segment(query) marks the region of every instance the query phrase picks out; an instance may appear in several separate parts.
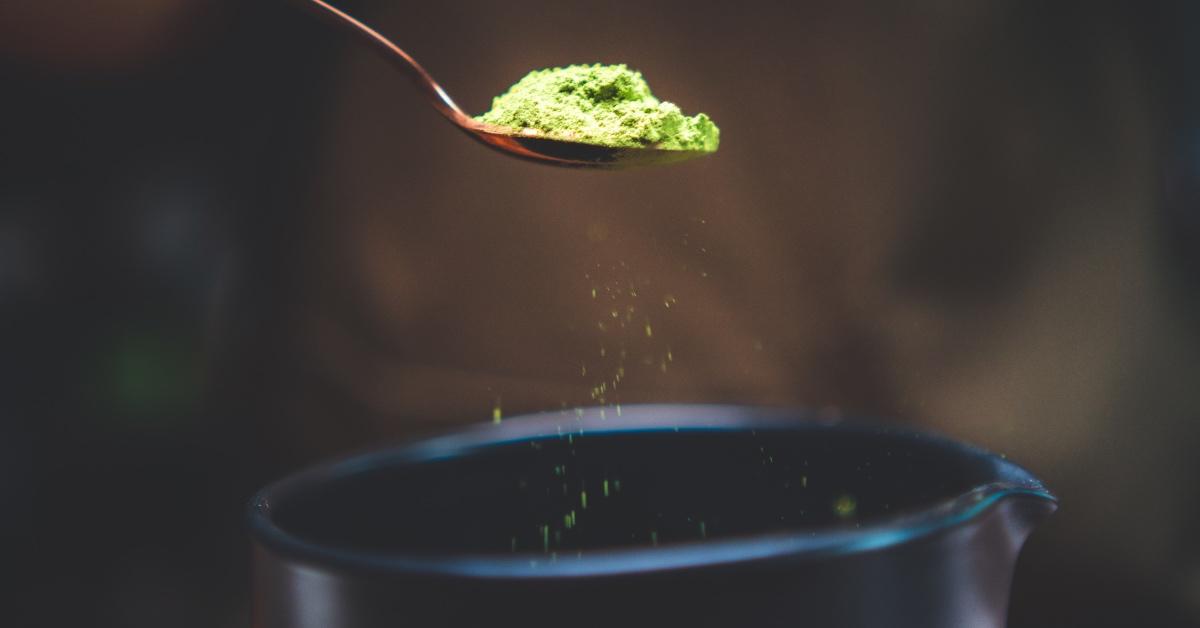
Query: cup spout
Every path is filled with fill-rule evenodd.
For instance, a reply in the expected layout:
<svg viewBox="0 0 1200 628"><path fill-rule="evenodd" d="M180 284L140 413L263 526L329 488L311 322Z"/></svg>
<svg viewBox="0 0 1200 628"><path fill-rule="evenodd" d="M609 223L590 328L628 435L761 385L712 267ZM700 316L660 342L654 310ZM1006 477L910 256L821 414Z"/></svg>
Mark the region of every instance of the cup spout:
<svg viewBox="0 0 1200 628"><path fill-rule="evenodd" d="M984 518L993 520L991 524L980 522L981 526L993 528L991 536L997 564L1005 564L1010 572L1007 578L1011 578L1011 571L1024 544L1032 532L1058 509L1058 498L1045 486L1043 482L1026 469L1002 457L995 456L991 458L992 464L992 483L980 489L990 495L985 501L992 503L992 515Z"/></svg>
<svg viewBox="0 0 1200 628"><path fill-rule="evenodd" d="M1009 503L1012 516L1012 525L1017 528L1022 529L1026 536L1058 510L1058 499L1048 492L1021 492L1008 493L1003 500Z"/></svg>
<svg viewBox="0 0 1200 628"><path fill-rule="evenodd" d="M994 496L1012 533L1019 536L1018 547L1031 532L1058 509L1058 498L1045 486L1043 482L1026 469L1003 458L993 458L995 479L989 490Z"/></svg>
<svg viewBox="0 0 1200 628"><path fill-rule="evenodd" d="M1007 555L1005 562L1014 566L1018 555L1031 533L1057 510L1058 504L1056 498L1050 493L1043 491L1032 491L1024 489L1001 489L995 508L995 517L998 525L1000 552Z"/></svg>

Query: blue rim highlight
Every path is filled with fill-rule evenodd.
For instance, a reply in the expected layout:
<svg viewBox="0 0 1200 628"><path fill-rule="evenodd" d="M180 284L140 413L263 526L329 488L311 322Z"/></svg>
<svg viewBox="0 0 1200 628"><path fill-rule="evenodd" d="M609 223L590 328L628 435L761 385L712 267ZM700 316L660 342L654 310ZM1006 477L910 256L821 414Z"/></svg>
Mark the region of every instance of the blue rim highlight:
<svg viewBox="0 0 1200 628"><path fill-rule="evenodd" d="M546 413L508 419L499 426L486 425L398 449L364 454L295 475L264 489L254 497L249 507L250 530L257 540L286 558L344 569L416 575L422 574L464 578L528 580L545 578L598 577L724 567L768 560L804 560L874 551L907 543L967 523L1008 498L1033 499L1044 509L1056 509L1057 498L1024 468L978 448L932 434L881 426L835 426L829 422L807 421L804 413L795 409L700 405L626 405L621 421L599 419L599 409L593 408L580 417L570 415L578 428L561 432L563 413ZM462 455L475 448L505 445L574 434L691 431L745 431L756 430L820 431L829 430L902 436L929 441L968 456L988 459L993 465L995 480L918 511L858 527L841 526L673 544L659 547L632 547L561 553L555 560L542 553L426 556L384 555L343 549L307 542L274 525L271 514L272 496L285 496L311 483L352 474L388 463L415 463Z"/></svg>

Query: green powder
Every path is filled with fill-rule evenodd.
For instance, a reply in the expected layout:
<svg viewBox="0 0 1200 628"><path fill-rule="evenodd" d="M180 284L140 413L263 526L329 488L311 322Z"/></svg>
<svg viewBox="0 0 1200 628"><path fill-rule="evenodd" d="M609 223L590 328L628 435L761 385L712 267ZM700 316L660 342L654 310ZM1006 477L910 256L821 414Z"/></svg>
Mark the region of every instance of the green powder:
<svg viewBox="0 0 1200 628"><path fill-rule="evenodd" d="M842 494L836 498L833 504L833 510L836 515L841 518L849 518L855 516L857 508L857 502L854 496L849 494Z"/></svg>
<svg viewBox="0 0 1200 628"><path fill-rule="evenodd" d="M504 94L494 99L492 109L475 119L485 123L517 129L526 133L535 132L554 138L615 147L655 147L663 149L712 152L718 148L719 130L706 114L686 117L676 105L655 99L641 73L622 65L595 65L571 65L573 66L533 71L516 83Z"/></svg>

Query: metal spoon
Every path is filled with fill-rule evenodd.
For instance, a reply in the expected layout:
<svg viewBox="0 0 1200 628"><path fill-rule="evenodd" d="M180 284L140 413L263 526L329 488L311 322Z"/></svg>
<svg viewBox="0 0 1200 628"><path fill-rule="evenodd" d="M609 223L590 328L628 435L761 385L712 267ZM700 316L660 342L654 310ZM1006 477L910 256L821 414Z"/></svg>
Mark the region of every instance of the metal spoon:
<svg viewBox="0 0 1200 628"><path fill-rule="evenodd" d="M418 62L403 50L376 31L351 16L321 0L308 0L307 4L323 17L350 30L362 38L394 65L409 76L430 100L434 107L453 124L481 143L510 156L547 164L569 167L613 169L670 163L710 154L704 151L670 150L651 146L635 148L606 146L547 137L532 129L521 130L478 122L464 112Z"/></svg>

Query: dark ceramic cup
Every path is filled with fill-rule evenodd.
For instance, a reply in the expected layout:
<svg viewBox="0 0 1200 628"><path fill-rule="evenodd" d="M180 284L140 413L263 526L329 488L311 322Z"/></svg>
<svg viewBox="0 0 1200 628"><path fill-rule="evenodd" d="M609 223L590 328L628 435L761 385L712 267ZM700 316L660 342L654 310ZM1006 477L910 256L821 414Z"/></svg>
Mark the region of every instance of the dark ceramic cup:
<svg viewBox="0 0 1200 628"><path fill-rule="evenodd" d="M293 476L263 490L251 503L250 524L255 543L254 624L257 628L394 628L409 626L631 627L635 626L999 628L1003 627L1016 554L1034 525L1054 510L1057 501L1035 477L1007 460L944 438L892 428L818 422L798 411L726 406L629 406L510 419L401 448L366 454Z"/></svg>

